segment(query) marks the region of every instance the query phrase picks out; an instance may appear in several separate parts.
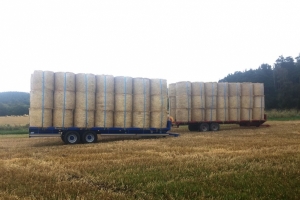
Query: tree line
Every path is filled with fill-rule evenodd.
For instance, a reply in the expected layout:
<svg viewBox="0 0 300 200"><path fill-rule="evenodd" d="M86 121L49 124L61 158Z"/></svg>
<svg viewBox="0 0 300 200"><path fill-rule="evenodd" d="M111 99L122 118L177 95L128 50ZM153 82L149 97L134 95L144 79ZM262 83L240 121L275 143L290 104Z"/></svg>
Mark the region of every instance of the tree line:
<svg viewBox="0 0 300 200"><path fill-rule="evenodd" d="M254 69L246 70L242 72L238 71L228 75L224 78L218 81L221 82L257 82L264 83L265 103L266 109L300 109L300 54L297 58L279 56L279 57L275 62L273 66L266 64L262 64L258 69Z"/></svg>
<svg viewBox="0 0 300 200"><path fill-rule="evenodd" d="M29 112L30 94L25 92L0 92L0 116L13 115L21 115L28 114Z"/></svg>

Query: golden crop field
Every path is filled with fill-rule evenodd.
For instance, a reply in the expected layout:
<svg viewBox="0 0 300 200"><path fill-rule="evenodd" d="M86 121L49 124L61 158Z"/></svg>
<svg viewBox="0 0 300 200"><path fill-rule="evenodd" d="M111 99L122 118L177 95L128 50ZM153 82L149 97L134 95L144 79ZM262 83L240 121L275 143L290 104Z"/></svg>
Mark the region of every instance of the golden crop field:
<svg viewBox="0 0 300 200"><path fill-rule="evenodd" d="M0 116L0 126L4 125L17 126L24 126L29 124L29 117L28 115L26 116Z"/></svg>
<svg viewBox="0 0 300 200"><path fill-rule="evenodd" d="M186 126L172 131L182 134L178 137L142 139L106 138L102 137L98 143L92 144L64 145L60 138L28 138L28 135L0 135L0 199L177 199L299 199L300 192L300 121L294 121L278 122L267 122L271 127L249 128L243 128L233 125L221 126L221 130L217 132L188 132Z"/></svg>

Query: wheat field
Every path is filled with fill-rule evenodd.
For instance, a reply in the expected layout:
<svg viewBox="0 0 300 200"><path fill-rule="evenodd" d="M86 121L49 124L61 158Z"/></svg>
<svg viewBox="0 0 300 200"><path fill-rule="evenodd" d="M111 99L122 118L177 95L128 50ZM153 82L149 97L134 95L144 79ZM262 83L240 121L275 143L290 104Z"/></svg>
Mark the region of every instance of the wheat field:
<svg viewBox="0 0 300 200"><path fill-rule="evenodd" d="M27 115L23 116L0 116L0 126L6 125L15 126L24 126L29 124L29 116Z"/></svg>
<svg viewBox="0 0 300 200"><path fill-rule="evenodd" d="M154 138L109 138L101 137L98 143L92 144L64 145L60 138L28 138L28 135L0 135L0 199L177 199L297 199L300 195L300 121L293 121L279 122L273 121L268 123L271 127L249 128L241 128L235 125L221 126L221 130L217 132L188 132L186 127L175 128L171 131L180 133L180 137Z"/></svg>

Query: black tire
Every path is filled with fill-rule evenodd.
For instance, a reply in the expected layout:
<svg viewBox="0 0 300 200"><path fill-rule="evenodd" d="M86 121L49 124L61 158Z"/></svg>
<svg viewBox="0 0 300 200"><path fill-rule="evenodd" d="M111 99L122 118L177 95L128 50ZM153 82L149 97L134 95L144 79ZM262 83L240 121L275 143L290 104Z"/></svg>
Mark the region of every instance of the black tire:
<svg viewBox="0 0 300 200"><path fill-rule="evenodd" d="M69 131L71 132L67 132L64 137L64 140L63 141L67 144L78 144L80 141L79 133L75 131Z"/></svg>
<svg viewBox="0 0 300 200"><path fill-rule="evenodd" d="M188 127L189 131L198 131L198 125L196 124L189 124Z"/></svg>
<svg viewBox="0 0 300 200"><path fill-rule="evenodd" d="M210 130L213 131L219 131L220 127L221 126L217 123L211 123L210 126Z"/></svg>
<svg viewBox="0 0 300 200"><path fill-rule="evenodd" d="M206 123L201 123L199 127L199 131L204 132L209 131L209 125Z"/></svg>
<svg viewBox="0 0 300 200"><path fill-rule="evenodd" d="M65 140L65 133L62 133L61 136L62 141L65 143L66 143Z"/></svg>
<svg viewBox="0 0 300 200"><path fill-rule="evenodd" d="M82 136L82 142L85 143L96 143L98 138L96 133L91 131L89 131L85 132Z"/></svg>

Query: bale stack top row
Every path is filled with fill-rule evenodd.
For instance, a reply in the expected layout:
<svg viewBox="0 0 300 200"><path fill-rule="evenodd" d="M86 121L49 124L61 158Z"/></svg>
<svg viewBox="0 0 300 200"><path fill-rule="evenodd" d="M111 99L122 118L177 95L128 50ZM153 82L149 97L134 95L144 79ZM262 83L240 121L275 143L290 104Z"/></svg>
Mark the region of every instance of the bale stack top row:
<svg viewBox="0 0 300 200"><path fill-rule="evenodd" d="M224 121L263 120L264 116L264 87L263 83L253 83L249 82L237 83L219 82L221 83L213 82L195 82L183 81L180 82L169 84L169 89L168 93L169 101L169 110L170 116L174 118L178 122L201 121Z"/></svg>
<svg viewBox="0 0 300 200"><path fill-rule="evenodd" d="M135 78L125 76L99 75L79 73L77 74L70 72L56 72L35 70L31 77L30 108L30 126L43 127L48 127L52 126L59 127L97 127L146 128L165 128L167 125L167 109L167 81L163 79Z"/></svg>

